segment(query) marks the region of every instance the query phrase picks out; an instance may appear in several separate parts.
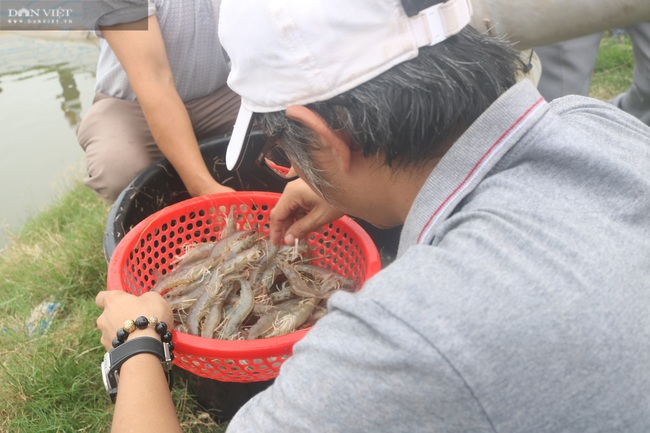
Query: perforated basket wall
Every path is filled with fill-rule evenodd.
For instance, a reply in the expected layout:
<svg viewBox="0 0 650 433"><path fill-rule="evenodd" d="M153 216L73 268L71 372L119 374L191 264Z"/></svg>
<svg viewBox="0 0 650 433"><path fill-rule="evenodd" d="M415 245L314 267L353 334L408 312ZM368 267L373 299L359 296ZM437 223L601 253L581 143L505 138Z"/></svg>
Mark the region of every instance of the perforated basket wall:
<svg viewBox="0 0 650 433"><path fill-rule="evenodd" d="M157 275L166 274L172 270L174 260L184 253L186 245L218 240L220 232L224 227L226 217L233 208L239 230L253 228L265 234L269 232L269 213L281 195L276 193L250 191L215 195L187 200L165 208L141 221L118 243L109 263L107 284L110 290L121 290L138 295L150 290L155 284ZM226 382L252 382L265 381L276 377L283 362L291 356L293 345L310 329L304 329L284 336L248 341L229 341L204 338L174 331L175 355L174 363L179 367L199 376ZM308 242L314 258L313 264L332 270L357 282L358 287L381 268L380 258L376 247L366 232L350 218L344 217L309 235Z"/></svg>

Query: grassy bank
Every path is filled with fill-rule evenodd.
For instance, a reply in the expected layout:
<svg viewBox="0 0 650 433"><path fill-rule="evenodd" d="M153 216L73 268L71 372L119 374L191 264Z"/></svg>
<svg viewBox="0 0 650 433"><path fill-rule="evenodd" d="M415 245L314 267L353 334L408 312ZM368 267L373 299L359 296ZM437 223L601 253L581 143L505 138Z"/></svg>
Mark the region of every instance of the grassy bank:
<svg viewBox="0 0 650 433"><path fill-rule="evenodd" d="M99 375L99 365L105 351L99 343L99 334L94 325L99 311L94 303L95 294L104 288L107 268L102 247L103 227L109 209L79 182L53 206L27 223L20 233L0 256L0 285L3 294L0 306L0 432L100 432L108 430L112 408ZM187 393L186 387L180 382L173 393L186 431L193 432L215 431L216 426ZM45 302L57 311L50 328L46 332L28 327L32 310Z"/></svg>
<svg viewBox="0 0 650 433"><path fill-rule="evenodd" d="M6 248L0 261L0 282L3 296L0 302L0 402L4 407L0 408L0 430L10 432L63 431L100 431L109 422L109 409L103 394L101 378L96 374L98 362L103 354L94 325L97 310L93 301L95 293L102 289L106 268L101 248L102 224L107 210L83 185L79 185L52 207L26 224L19 236ZM29 320L31 310L43 302L55 302L60 306L52 326L47 333L34 332L31 336L24 322Z"/></svg>
<svg viewBox="0 0 650 433"><path fill-rule="evenodd" d="M94 325L99 311L94 304L95 294L104 288L107 268L102 249L103 230L108 208L85 187L79 183L49 209L31 219L0 254L0 393L0 432L102 432L108 430L112 408L100 378L99 367L104 351L99 342L99 334ZM606 100L629 87L633 63L631 46L627 38L616 40L604 38L592 84L592 96ZM208 417L180 381L175 388L174 397L186 432L219 431L219 427ZM49 330L31 332L26 325L34 308L44 303L58 308Z"/></svg>
<svg viewBox="0 0 650 433"><path fill-rule="evenodd" d="M627 89L632 83L632 70L634 66L634 60L630 38L626 35L619 36L614 38L608 35L602 39L601 44L592 79L590 90L590 96L603 100L608 100Z"/></svg>

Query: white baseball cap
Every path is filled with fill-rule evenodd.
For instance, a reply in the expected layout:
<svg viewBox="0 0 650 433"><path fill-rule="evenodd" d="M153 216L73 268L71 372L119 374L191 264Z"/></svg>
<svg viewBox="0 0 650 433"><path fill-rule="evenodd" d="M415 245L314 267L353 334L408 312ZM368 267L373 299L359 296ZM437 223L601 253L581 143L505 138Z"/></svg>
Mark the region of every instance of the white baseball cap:
<svg viewBox="0 0 650 433"><path fill-rule="evenodd" d="M223 0L220 11L219 38L231 61L231 70L228 80L229 87L241 96L241 106L227 150L226 164L229 171L235 167L251 125L253 113L281 111L292 105L302 105L327 100L364 83L402 62L417 57L419 47L434 45L457 33L470 23L472 8L470 0L448 0L423 10L412 18L407 16L400 0Z"/></svg>

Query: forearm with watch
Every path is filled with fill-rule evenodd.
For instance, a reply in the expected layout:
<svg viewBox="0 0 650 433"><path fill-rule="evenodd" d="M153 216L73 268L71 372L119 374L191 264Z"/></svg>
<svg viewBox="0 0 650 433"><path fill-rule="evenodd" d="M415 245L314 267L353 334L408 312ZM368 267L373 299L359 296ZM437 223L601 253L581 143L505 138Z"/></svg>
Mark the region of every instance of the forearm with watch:
<svg viewBox="0 0 650 433"><path fill-rule="evenodd" d="M112 428L112 432L135 431L181 431L170 392L173 381L171 366L173 358L173 345L170 332L166 330L166 325L159 327L155 318L140 317L133 322L129 321L118 332L113 344L114 348L106 354L102 363L102 375L107 392L116 404ZM139 327L134 325L140 320ZM132 327L131 331L125 331Z"/></svg>

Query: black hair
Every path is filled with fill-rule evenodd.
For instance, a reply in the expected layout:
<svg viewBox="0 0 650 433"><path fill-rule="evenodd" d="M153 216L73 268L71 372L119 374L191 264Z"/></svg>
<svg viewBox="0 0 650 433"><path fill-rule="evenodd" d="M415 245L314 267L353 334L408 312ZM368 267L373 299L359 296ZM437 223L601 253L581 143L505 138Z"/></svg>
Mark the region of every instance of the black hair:
<svg viewBox="0 0 650 433"><path fill-rule="evenodd" d="M351 138L351 147L367 156L378 155L392 168L420 165L439 155L440 146L454 140L472 124L496 99L516 82L518 73L524 67L518 53L503 39L481 33L469 26L459 33L436 45L421 48L417 57L399 64L365 83L330 100L307 105L323 117L333 129L341 131ZM282 145L292 161L297 161L303 173L314 185L324 181L311 162L310 150L319 147L303 126L288 119L283 112L262 114L260 121L267 133L283 130ZM437 2L411 1L419 7L424 3Z"/></svg>

